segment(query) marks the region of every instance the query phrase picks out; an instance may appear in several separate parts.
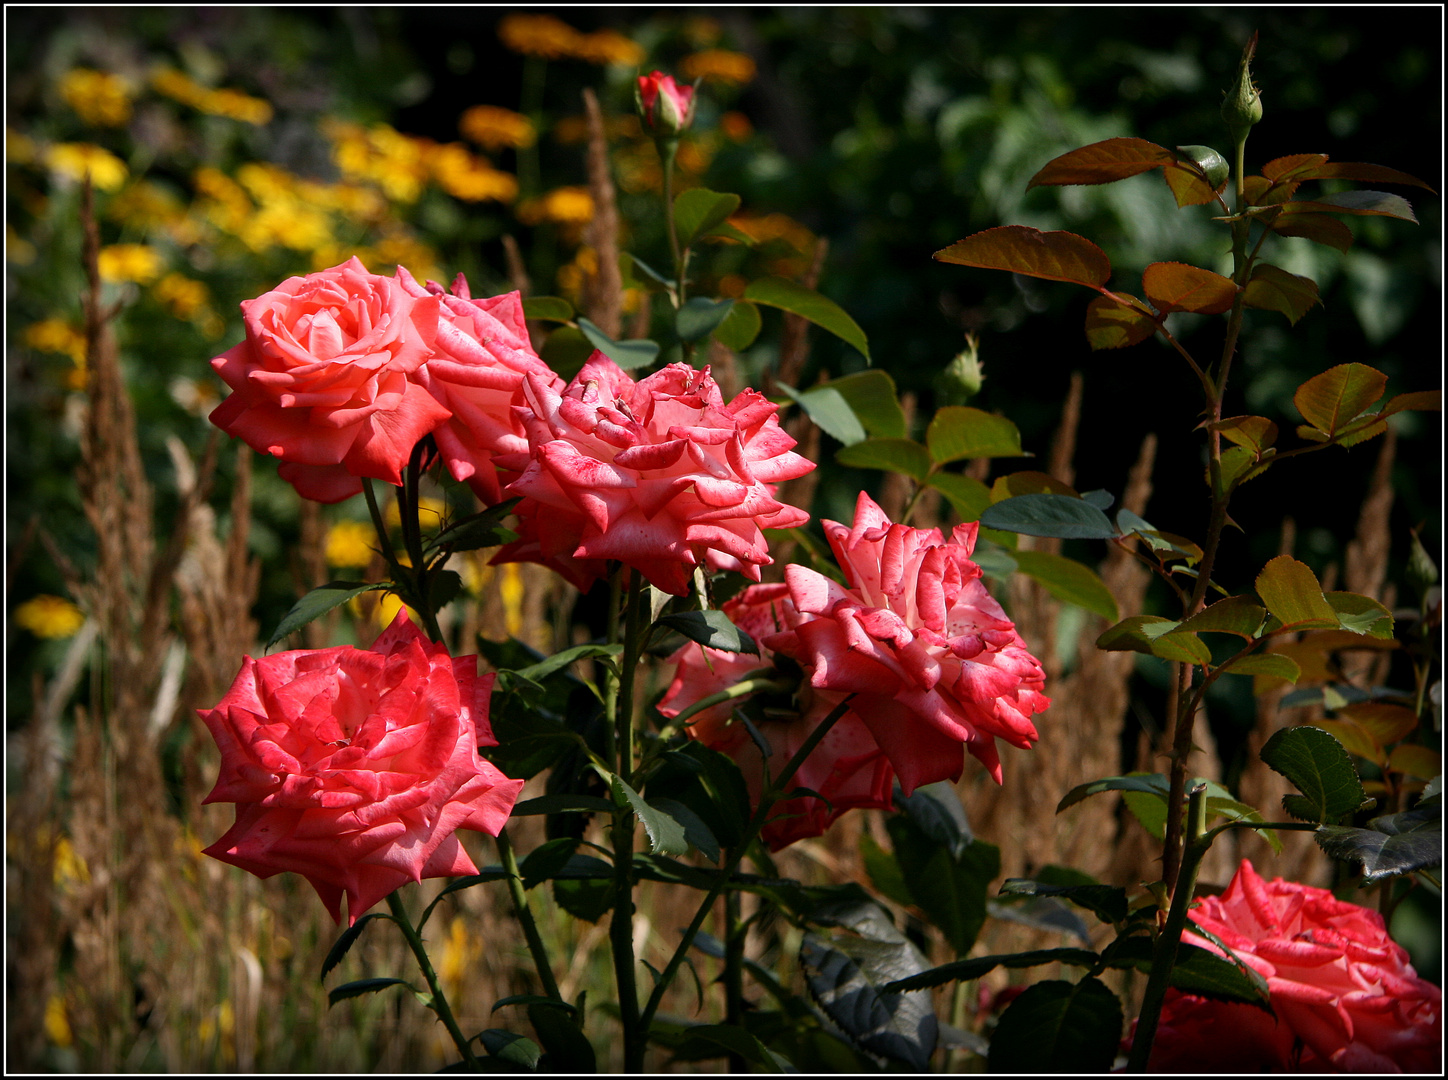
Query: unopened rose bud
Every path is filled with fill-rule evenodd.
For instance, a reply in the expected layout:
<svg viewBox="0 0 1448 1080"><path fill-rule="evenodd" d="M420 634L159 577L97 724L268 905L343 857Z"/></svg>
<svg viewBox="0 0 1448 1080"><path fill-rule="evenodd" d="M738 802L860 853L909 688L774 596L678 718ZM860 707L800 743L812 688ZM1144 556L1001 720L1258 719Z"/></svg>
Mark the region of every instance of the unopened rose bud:
<svg viewBox="0 0 1448 1080"><path fill-rule="evenodd" d="M636 106L647 131L657 137L676 137L691 126L694 114L696 86L679 86L671 77L655 70L651 75L639 76L636 88Z"/></svg>
<svg viewBox="0 0 1448 1080"><path fill-rule="evenodd" d="M1228 179L1229 165L1225 158L1213 148L1201 145L1176 146L1177 153L1200 169L1214 190L1219 188Z"/></svg>
<svg viewBox="0 0 1448 1080"><path fill-rule="evenodd" d="M1234 86L1227 92L1221 107L1221 114L1228 127L1234 141L1238 143L1244 141L1251 127L1263 118L1263 109L1259 90L1251 80L1250 63L1254 55L1258 37L1255 31L1244 49Z"/></svg>
<svg viewBox="0 0 1448 1080"><path fill-rule="evenodd" d="M967 347L954 358L941 374L939 382L940 404L963 404L979 392L984 379L979 353L979 338L973 334L966 334Z"/></svg>

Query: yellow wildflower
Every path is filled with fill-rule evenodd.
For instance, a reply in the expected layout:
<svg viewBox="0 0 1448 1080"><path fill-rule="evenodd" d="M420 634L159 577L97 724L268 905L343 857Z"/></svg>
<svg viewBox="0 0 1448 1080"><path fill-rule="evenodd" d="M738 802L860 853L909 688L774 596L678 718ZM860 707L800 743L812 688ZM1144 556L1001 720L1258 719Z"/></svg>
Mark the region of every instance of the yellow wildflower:
<svg viewBox="0 0 1448 1080"><path fill-rule="evenodd" d="M232 89L213 90L197 83L182 72L172 69L161 69L150 78L152 87L166 96L206 113L235 119L258 126L269 122L273 114L272 106L267 102Z"/></svg>
<svg viewBox="0 0 1448 1080"><path fill-rule="evenodd" d="M101 147L85 143L54 144L45 152L45 163L51 171L61 177L79 183L89 174L93 187L102 190L115 190L123 185L128 175L127 167L120 159Z"/></svg>
<svg viewBox="0 0 1448 1080"><path fill-rule="evenodd" d="M151 181L142 179L138 181L111 200L107 208L107 216L125 225L140 229L149 229L172 224L184 216L184 209L175 195L165 188Z"/></svg>
<svg viewBox="0 0 1448 1080"><path fill-rule="evenodd" d="M439 266L436 254L432 249L410 234L400 231L389 231L379 238L373 247L373 258L370 263L365 257L363 261L377 273L384 273L386 267L406 266L418 280L423 281L430 279L443 280L445 275Z"/></svg>
<svg viewBox="0 0 1448 1080"><path fill-rule="evenodd" d="M598 260L596 252L592 247L584 246L579 249L572 261L559 268L556 275L556 280L559 290L576 306L580 303L587 280L598 273Z"/></svg>
<svg viewBox="0 0 1448 1080"><path fill-rule="evenodd" d="M405 135L382 123L366 129L358 125L330 120L323 130L333 141L333 159L346 177L377 183L389 198L406 203L416 202L428 174L427 159L432 145L430 141Z"/></svg>
<svg viewBox="0 0 1448 1080"><path fill-rule="evenodd" d="M554 140L561 145L570 145L584 142L590 136L587 118L582 113L561 118L554 122L551 131ZM631 114L620 116L605 116L605 135L609 140L636 139L642 137L642 129L638 116ZM652 151L652 142L648 146Z"/></svg>
<svg viewBox="0 0 1448 1080"><path fill-rule="evenodd" d="M159 276L164 268L164 261L157 249L141 244L119 244L101 248L98 257L98 266L102 280L113 282L133 282L148 284Z"/></svg>
<svg viewBox="0 0 1448 1080"><path fill-rule="evenodd" d="M406 609L409 617L415 624L421 625L422 620L418 613L409 606L404 604L399 597L391 592L381 596L376 606L374 617L378 626L385 628L390 625L400 610Z"/></svg>
<svg viewBox="0 0 1448 1080"><path fill-rule="evenodd" d="M206 308L209 298L209 291L204 283L187 277L173 271L160 280L153 288L153 294L176 318L191 319Z"/></svg>
<svg viewBox="0 0 1448 1080"><path fill-rule="evenodd" d="M687 56L681 61L679 69L685 78L691 80L701 78L707 81L729 83L740 85L750 82L755 77L756 67L754 60L746 54L717 49L709 49Z"/></svg>
<svg viewBox="0 0 1448 1080"><path fill-rule="evenodd" d="M26 135L11 128L6 127L6 160L19 164L26 164L35 160L37 156L37 144Z"/></svg>
<svg viewBox="0 0 1448 1080"><path fill-rule="evenodd" d="M534 225L547 221L563 224L582 225L592 220L594 209L592 198L587 188L579 186L570 186L556 189L539 198L520 204L517 210L518 219L527 225Z"/></svg>
<svg viewBox="0 0 1448 1080"><path fill-rule="evenodd" d="M615 64L627 66L637 66L642 64L647 54L645 49L629 38L615 30L603 29L582 37L578 44L575 54L578 58L594 64Z"/></svg>
<svg viewBox="0 0 1448 1080"><path fill-rule="evenodd" d="M20 265L29 265L34 261L36 254L34 245L20 235L11 223L7 222L6 227L6 261Z"/></svg>
<svg viewBox="0 0 1448 1080"><path fill-rule="evenodd" d="M91 879L88 867L84 859L77 853L68 837L62 835L55 843L52 862L53 883L57 886L64 888L76 883L89 883Z"/></svg>
<svg viewBox="0 0 1448 1080"><path fill-rule="evenodd" d="M445 502L424 496L419 499L419 521L423 530L429 531L439 528L447 509ZM389 502L384 514L384 520L390 527L397 528L401 526L400 511L396 500Z"/></svg>
<svg viewBox="0 0 1448 1080"><path fill-rule="evenodd" d="M553 16L538 14L510 14L502 19L498 27L498 37L507 48L518 53L552 59L577 56L583 36L582 34Z"/></svg>
<svg viewBox="0 0 1448 1080"><path fill-rule="evenodd" d="M376 535L371 525L353 521L341 521L331 526L326 535L325 556L329 565L337 567L365 569L372 561L376 544Z"/></svg>
<svg viewBox="0 0 1448 1080"><path fill-rule="evenodd" d="M130 89L125 81L116 75L87 68L75 68L66 73L60 80L58 89L60 97L89 125L119 127L129 122L132 113Z"/></svg>
<svg viewBox="0 0 1448 1080"><path fill-rule="evenodd" d="M688 19L683 26L683 34L693 44L699 46L707 46L712 45L718 41L722 34L722 27L717 20L707 16L696 15Z"/></svg>
<svg viewBox="0 0 1448 1080"><path fill-rule="evenodd" d="M84 334L59 318L50 318L27 327L22 338L25 345L43 352L61 353L68 356L78 365L84 363L86 356L86 340Z"/></svg>
<svg viewBox="0 0 1448 1080"><path fill-rule="evenodd" d="M61 639L73 636L85 622L85 617L81 610L68 600L56 596L41 594L23 603L15 609L14 616L16 623L38 637L50 639Z"/></svg>
<svg viewBox="0 0 1448 1080"><path fill-rule="evenodd" d="M515 637L522 631L523 621L522 603L524 595L524 584L519 564L515 563L505 563L501 569L501 578L499 589L504 608L505 630L510 637Z"/></svg>
<svg viewBox="0 0 1448 1080"><path fill-rule="evenodd" d="M219 170L211 167L203 167L194 174L193 180L198 194L202 196L201 210L204 217L219 228L232 233L239 233L253 212L254 206L243 187Z"/></svg>
<svg viewBox="0 0 1448 1080"><path fill-rule="evenodd" d="M536 131L532 123L526 116L501 107L489 105L475 105L466 110L459 119L459 130L461 134L489 150L497 150L509 147L516 148L525 148L536 142Z"/></svg>
<svg viewBox="0 0 1448 1080"><path fill-rule="evenodd" d="M44 1017L44 1028L48 1039L52 1045L63 1048L71 1046L74 1040L72 1030L69 1023L64 999L58 994L51 994L46 1003Z"/></svg>
<svg viewBox="0 0 1448 1080"><path fill-rule="evenodd" d="M440 186L450 194L460 199L474 202L486 200L509 202L516 198L518 187L516 178L494 168L485 159L472 155L462 143L451 143L436 148L432 155L433 174Z"/></svg>
<svg viewBox="0 0 1448 1080"><path fill-rule="evenodd" d="M436 967L437 974L449 994L456 996L460 993L463 977L475 966L481 952L478 942L468 934L463 916L454 916L450 924L448 934Z"/></svg>

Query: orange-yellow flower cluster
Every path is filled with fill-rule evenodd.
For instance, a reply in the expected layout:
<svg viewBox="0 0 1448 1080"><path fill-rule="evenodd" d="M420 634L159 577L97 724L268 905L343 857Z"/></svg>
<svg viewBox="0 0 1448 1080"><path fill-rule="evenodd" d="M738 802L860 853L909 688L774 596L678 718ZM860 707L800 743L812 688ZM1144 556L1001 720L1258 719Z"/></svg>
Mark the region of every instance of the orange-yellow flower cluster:
<svg viewBox="0 0 1448 1080"><path fill-rule="evenodd" d="M687 80L700 79L708 81L740 85L750 82L756 74L756 65L753 59L745 54L719 49L708 49L685 57L680 64L680 71Z"/></svg>
<svg viewBox="0 0 1448 1080"><path fill-rule="evenodd" d="M527 117L502 107L480 104L471 107L463 113L459 121L459 132L486 149L495 151L506 148L524 148L536 142L536 132L532 123Z"/></svg>
<svg viewBox="0 0 1448 1080"><path fill-rule="evenodd" d="M146 285L159 277L164 267L164 258L158 250L148 245L130 243L106 246L99 251L97 262L101 279L110 282L132 282Z"/></svg>
<svg viewBox="0 0 1448 1080"><path fill-rule="evenodd" d="M59 80L58 91L61 99L74 110L85 123L96 126L113 127L123 126L130 120L132 113L130 89L125 80L116 75L87 68L73 68Z"/></svg>
<svg viewBox="0 0 1448 1080"><path fill-rule="evenodd" d="M610 64L636 66L642 63L646 55L644 48L617 31L606 28L586 35L553 16L539 14L512 14L502 19L498 28L499 37L506 47L521 54L552 60L570 58L601 65Z"/></svg>
<svg viewBox="0 0 1448 1080"><path fill-rule="evenodd" d="M431 140L402 134L384 123L367 127L339 121L329 121L323 128L334 144L333 158L345 176L377 185L390 199L405 203L415 202L430 179L454 197L468 201L494 200L509 203L517 194L516 178L493 167L486 159L473 154L461 142L439 145Z"/></svg>
<svg viewBox="0 0 1448 1080"><path fill-rule="evenodd" d="M266 101L232 89L210 89L198 83L183 73L174 69L165 68L158 71L151 78L151 86L160 93L208 114L226 117L259 126L267 124L273 117L273 107Z"/></svg>
<svg viewBox="0 0 1448 1080"><path fill-rule="evenodd" d="M62 319L53 317L30 325L23 331L22 340L25 345L38 351L63 354L69 357L77 365L83 365L86 358L86 341L83 333Z"/></svg>
<svg viewBox="0 0 1448 1080"><path fill-rule="evenodd" d="M91 185L97 189L107 191L117 189L123 185L128 175L127 167L120 159L103 148L87 143L64 143L51 145L44 153L45 163L51 172L64 179L79 183L89 174Z"/></svg>
<svg viewBox="0 0 1448 1080"><path fill-rule="evenodd" d="M539 198L528 200L517 207L517 216L524 224L536 225L546 221L564 225L582 226L592 220L594 209L593 200L587 188L576 186L556 188Z"/></svg>
<svg viewBox="0 0 1448 1080"><path fill-rule="evenodd" d="M84 623L86 617L73 603L60 597L42 594L30 599L15 609L14 615L16 623L38 637L50 639L66 638L74 635Z"/></svg>

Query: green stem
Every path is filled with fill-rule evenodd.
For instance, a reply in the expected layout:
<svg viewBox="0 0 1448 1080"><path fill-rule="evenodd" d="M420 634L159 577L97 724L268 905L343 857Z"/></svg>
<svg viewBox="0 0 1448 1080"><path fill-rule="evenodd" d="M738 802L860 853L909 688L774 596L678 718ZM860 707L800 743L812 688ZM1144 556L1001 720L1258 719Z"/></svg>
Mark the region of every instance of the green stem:
<svg viewBox="0 0 1448 1080"><path fill-rule="evenodd" d="M646 1037L640 1019L633 938L634 893L633 860L635 833L635 815L631 809L618 809L613 813L612 832L616 893L610 927L610 935L623 1031L625 1072L642 1072ZM643 583L642 575L630 568L628 584L623 587L624 649L616 689L613 713L616 754L614 761L615 773L626 783L631 783L633 772L633 687L641 648L640 599ZM617 627L617 611L614 607L612 626Z"/></svg>
<svg viewBox="0 0 1448 1080"><path fill-rule="evenodd" d="M561 1002L562 998L546 950L529 905L516 858L506 829L501 829L495 840L501 863L508 876L508 882L516 916L523 929L525 938L536 969L547 996Z"/></svg>
<svg viewBox="0 0 1448 1080"><path fill-rule="evenodd" d="M481 1064L471 1049L470 1041L464 1037L451 1010L420 936L408 917L398 893L394 891L387 898L393 921L399 926L412 950L431 992L433 1009L443 1023L459 1050L463 1059L474 1073L484 1071Z"/></svg>
<svg viewBox="0 0 1448 1080"><path fill-rule="evenodd" d="M1182 933L1185 927L1201 860L1210 846L1211 838L1205 831L1206 807L1206 784L1194 787L1189 796L1187 842L1177 886L1174 891L1165 926L1156 941L1152 964L1127 1068L1127 1072L1145 1072L1156 1033L1172 967L1175 962Z"/></svg>
<svg viewBox="0 0 1448 1080"><path fill-rule="evenodd" d="M665 218L676 283L673 299L675 308L680 308L684 304L686 287L684 276L686 258L680 247L674 213L673 192L673 174L678 145L677 137L669 138L661 137L656 139L656 146L661 159L662 173L662 190Z"/></svg>
<svg viewBox="0 0 1448 1080"><path fill-rule="evenodd" d="M745 853L759 834L774 804L783 794L798 769L834 725L849 709L852 693L826 716L810 734L779 775L769 783L738 845L733 849L729 863L721 869L653 989L640 1019L640 1024L645 1035L667 989L682 963L705 919L741 863ZM639 1064L641 1068L642 1056L640 1051Z"/></svg>
<svg viewBox="0 0 1448 1080"><path fill-rule="evenodd" d="M726 1013L725 1023L732 1026L743 1026L743 965L746 930L741 924L740 913L740 895L737 890L725 892L725 915L726 921L724 970L722 979L725 992ZM741 1073L750 1071L743 1057L732 1052L729 1057L729 1072Z"/></svg>
<svg viewBox="0 0 1448 1080"><path fill-rule="evenodd" d="M443 642L443 637L430 601L429 592L429 576L422 546L420 516L420 483L423 470L422 463L428 451L428 440L419 440L413 449L404 477L404 484L399 493L399 509L405 544L412 567L412 591L417 610L431 639L436 642Z"/></svg>

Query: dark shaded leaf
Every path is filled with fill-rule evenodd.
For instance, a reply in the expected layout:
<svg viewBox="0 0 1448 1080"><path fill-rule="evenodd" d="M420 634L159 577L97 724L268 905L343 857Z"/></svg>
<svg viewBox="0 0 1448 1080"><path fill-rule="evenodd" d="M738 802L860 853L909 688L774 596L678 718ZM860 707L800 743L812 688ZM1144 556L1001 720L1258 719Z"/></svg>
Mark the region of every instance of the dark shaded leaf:
<svg viewBox="0 0 1448 1080"><path fill-rule="evenodd" d="M1005 880L1000 890L1000 895L1021 896L1059 896L1090 911L1104 922L1117 923L1124 921L1128 915L1127 897L1124 889L1118 887L1098 884L1052 885L1029 879L1014 878Z"/></svg>
<svg viewBox="0 0 1448 1080"><path fill-rule="evenodd" d="M683 827L672 817L648 803L629 785L616 775L612 779L615 799L619 806L627 805L636 813L645 827L654 854L677 856L685 854L689 847Z"/></svg>
<svg viewBox="0 0 1448 1080"><path fill-rule="evenodd" d="M976 521L990 503L990 489L981 481L963 474L938 471L928 475L925 479L926 484L942 492L964 522Z"/></svg>
<svg viewBox="0 0 1448 1080"><path fill-rule="evenodd" d="M1058 962L1086 968L1094 966L1101 958L1095 951L1076 948L1056 948L1009 954L983 956L952 962L886 985L883 989L890 993L931 988L952 981L969 981L977 979L998 967L1020 969Z"/></svg>
<svg viewBox="0 0 1448 1080"><path fill-rule="evenodd" d="M1027 189L1040 185L1090 185L1111 182L1152 170L1173 162L1177 159L1168 149L1143 139L1132 137L1116 137L1075 149L1053 159L1040 169L1028 183Z"/></svg>
<svg viewBox="0 0 1448 1080"><path fill-rule="evenodd" d="M651 799L651 804L675 820L683 827L686 840L706 858L718 866L720 859L720 844L713 832L702 818L688 805L676 799L661 797Z"/></svg>
<svg viewBox="0 0 1448 1080"><path fill-rule="evenodd" d="M1143 291L1160 312L1182 311L1205 314L1218 314L1230 309L1238 291L1236 284L1230 279L1210 271L1186 264L1173 262L1161 262L1148 265L1143 272Z"/></svg>
<svg viewBox="0 0 1448 1080"><path fill-rule="evenodd" d="M1014 496L996 503L984 511L980 519L981 524L989 528L1035 536L1075 539L1106 539L1117 535L1117 529L1102 511L1081 499L1059 494L1041 493Z"/></svg>
<svg viewBox="0 0 1448 1080"><path fill-rule="evenodd" d="M675 314L675 328L680 340L687 342L697 341L715 331L726 318L734 305L733 299L714 300L704 297L691 297Z"/></svg>
<svg viewBox="0 0 1448 1080"><path fill-rule="evenodd" d="M1132 294L1116 293L1120 300L1099 296L1092 299L1088 305L1085 320L1085 333L1092 350L1126 347L1139 343L1153 336L1160 326L1151 313Z"/></svg>
<svg viewBox="0 0 1448 1080"><path fill-rule="evenodd" d="M340 935L324 959L319 978L324 979L345 956L370 921L384 917L379 913L373 913L361 917Z"/></svg>
<svg viewBox="0 0 1448 1080"><path fill-rule="evenodd" d="M490 1057L516 1065L527 1071L534 1071L542 1053L541 1048L531 1040L514 1032L507 1031L503 1029L486 1029L474 1038L479 1041Z"/></svg>
<svg viewBox="0 0 1448 1080"><path fill-rule="evenodd" d="M1336 859L1358 861L1363 865L1364 885L1371 885L1386 878L1438 865L1443 861L1441 795L1421 800L1417 806L1407 812L1373 818L1365 829L1326 825L1318 829L1314 835L1319 847Z"/></svg>
<svg viewBox="0 0 1448 1080"><path fill-rule="evenodd" d="M1123 1025L1122 1007L1114 994L1099 979L1088 977L1075 984L1059 980L1047 980L1030 985L1003 1012L992 1040L987 1070L992 1073L1076 1073L1109 1071L1116 1056Z"/></svg>
<svg viewBox="0 0 1448 1080"><path fill-rule="evenodd" d="M743 1028L724 1024L702 1024L687 1028L675 1054L676 1061L695 1061L732 1054L739 1056L752 1065L759 1066L763 1071L772 1073L784 1071L774 1056L758 1038Z"/></svg>
<svg viewBox="0 0 1448 1080"><path fill-rule="evenodd" d="M334 1005L340 1001L360 996L366 993L377 991L394 985L403 986L413 989L410 983L402 979L386 977L376 977L348 982L331 990L328 995L329 1006Z"/></svg>
<svg viewBox="0 0 1448 1080"><path fill-rule="evenodd" d="M552 814L566 812L611 812L615 805L609 800L594 796L566 794L556 794L536 797L516 804L511 813L512 817Z"/></svg>
<svg viewBox="0 0 1448 1080"><path fill-rule="evenodd" d="M394 586L390 582L362 583L335 581L311 590L297 602L283 618L266 644L267 650L288 635L356 596L369 591L388 590Z"/></svg>
<svg viewBox="0 0 1448 1080"><path fill-rule="evenodd" d="M1288 209L1360 215L1376 215L1392 217L1418 223L1410 204L1405 199L1390 193L1368 190L1353 190L1332 194L1319 196L1309 201L1295 201L1284 204Z"/></svg>
<svg viewBox="0 0 1448 1080"><path fill-rule="evenodd" d="M895 856L911 894L960 955L967 953L978 935L986 917L986 899L991 881L1000 873L999 848L977 840L960 849L960 855L953 854L951 846L932 836L909 817L895 816L886 823L893 842Z"/></svg>
<svg viewBox="0 0 1448 1080"><path fill-rule="evenodd" d="M523 860L519 868L524 890L531 889L543 881L551 879L569 863L579 843L578 838L569 836L548 840L531 851Z"/></svg>
<svg viewBox="0 0 1448 1080"><path fill-rule="evenodd" d="M528 1005L528 1015L540 1043L546 1052L538 1066L539 1072L593 1073L597 1071L596 1056L593 1048L571 1015L572 1008L557 1002Z"/></svg>
<svg viewBox="0 0 1448 1080"><path fill-rule="evenodd" d="M1305 726L1278 730L1259 751L1262 761L1294 784L1303 794L1303 798L1284 797L1284 808L1295 817L1333 825L1345 815L1357 810L1367 799L1347 751L1327 732L1315 727Z"/></svg>
<svg viewBox="0 0 1448 1080"><path fill-rule="evenodd" d="M722 611L715 609L701 611L687 611L662 616L655 625L665 626L676 630L691 640L706 646L723 651L759 655L759 649L752 637L734 625Z"/></svg>
<svg viewBox="0 0 1448 1080"><path fill-rule="evenodd" d="M895 807L903 811L929 838L946 847L954 858L960 858L974 840L959 794L954 785L946 780L920 786L907 797L897 783L893 795Z"/></svg>

